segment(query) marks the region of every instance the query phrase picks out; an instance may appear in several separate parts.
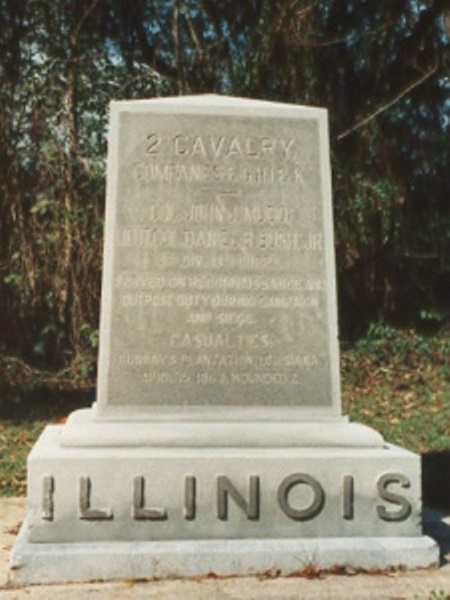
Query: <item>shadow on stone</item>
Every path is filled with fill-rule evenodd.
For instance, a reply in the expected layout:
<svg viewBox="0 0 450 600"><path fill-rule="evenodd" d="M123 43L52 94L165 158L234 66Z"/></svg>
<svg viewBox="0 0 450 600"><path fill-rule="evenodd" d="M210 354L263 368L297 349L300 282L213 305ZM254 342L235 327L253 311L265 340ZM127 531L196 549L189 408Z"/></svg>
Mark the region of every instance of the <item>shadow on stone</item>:
<svg viewBox="0 0 450 600"><path fill-rule="evenodd" d="M422 455L422 498L424 507L423 520L424 534L433 538L438 544L440 548L441 560L442 564L448 564L450 551L450 450L444 450L442 451L430 452Z"/></svg>
<svg viewBox="0 0 450 600"><path fill-rule="evenodd" d="M423 533L435 540L439 547L440 553L440 560L441 566L449 564L450 544L450 526L446 521L445 514L437 510L424 507L423 514Z"/></svg>
<svg viewBox="0 0 450 600"><path fill-rule="evenodd" d="M422 455L422 494L423 502L426 506L443 512L450 515L450 450L444 450L442 451L430 452Z"/></svg>

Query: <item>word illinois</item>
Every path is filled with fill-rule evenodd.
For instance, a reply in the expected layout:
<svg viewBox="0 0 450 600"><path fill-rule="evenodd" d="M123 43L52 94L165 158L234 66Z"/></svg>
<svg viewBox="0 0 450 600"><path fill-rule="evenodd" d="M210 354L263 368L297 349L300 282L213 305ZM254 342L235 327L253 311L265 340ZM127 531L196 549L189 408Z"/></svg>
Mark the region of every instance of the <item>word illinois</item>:
<svg viewBox="0 0 450 600"><path fill-rule="evenodd" d="M295 473L283 478L277 489L277 499L278 507L286 517L294 521L309 521L318 517L325 507L327 500L325 489L317 479L306 473ZM215 493L215 511L218 520L227 521L229 517L229 503L231 499L249 521L256 521L260 519L261 492L260 477L254 474L248 477L248 490L241 491L230 478L221 474L216 478ZM401 473L385 473L378 478L376 485L378 503L375 507L376 514L383 522L403 522L411 515L412 507L408 499L400 491L411 486L409 479ZM133 479L132 489L130 495L130 505L132 518L137 521L167 521L170 516L168 510L163 506L154 506L146 503L146 480L142 475L136 475ZM78 516L80 520L91 521L109 521L114 519L114 507L96 507L91 504L92 480L87 476L80 476L78 480ZM188 521L196 520L197 514L197 478L188 474L184 479L181 506L184 519ZM355 483L352 475L343 475L341 484L341 517L345 520L353 520L355 511ZM42 480L42 503L41 518L46 521L53 521L55 513L55 477L46 475ZM308 500L305 506L300 507L292 503L291 491L302 486L308 488Z"/></svg>

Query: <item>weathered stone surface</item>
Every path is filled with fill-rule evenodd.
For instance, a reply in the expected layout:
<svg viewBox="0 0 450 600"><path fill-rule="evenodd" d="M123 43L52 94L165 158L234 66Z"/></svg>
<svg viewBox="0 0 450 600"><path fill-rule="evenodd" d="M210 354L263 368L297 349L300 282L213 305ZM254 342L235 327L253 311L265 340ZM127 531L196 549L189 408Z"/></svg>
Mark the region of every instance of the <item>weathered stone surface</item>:
<svg viewBox="0 0 450 600"><path fill-rule="evenodd" d="M204 576L222 576L227 577L239 575L282 576L301 573L305 569L314 570L326 569L335 570L339 564L348 569L389 569L399 567L410 569L437 566L437 545L431 538L362 538L356 539L340 538L256 540L202 540L151 542L56 544L28 544L23 530L19 537L12 565L14 582L20 583L76 582L162 578L172 578ZM348 589L345 597L368 597L356 594ZM406 588L402 585L400 593L404 594ZM253 584L251 598L255 597ZM278 579L280 589L283 580ZM298 586L293 593L298 594ZM333 592L329 597L337 597Z"/></svg>
<svg viewBox="0 0 450 600"><path fill-rule="evenodd" d="M327 118L323 109L237 99L207 96L191 98L112 103L99 379L98 414L126 414L135 409L152 414L165 407L225 407L235 411L240 407L278 409L288 406L307 416L340 415L335 288Z"/></svg>
<svg viewBox="0 0 450 600"><path fill-rule="evenodd" d="M91 409L79 410L71 414L61 434L60 442L62 446L75 447L136 447L140 446L202 448L208 447L269 448L309 447L384 447L384 440L380 433L364 425L357 423L349 423L346 418L338 419L303 420L289 418L290 414L267 413L267 409L260 409L259 414L252 413L245 419L240 415L233 415L231 411L208 410L208 415L203 407L201 411L194 411L190 414L185 413L164 415L159 418L135 420L110 420L100 419Z"/></svg>
<svg viewBox="0 0 450 600"><path fill-rule="evenodd" d="M350 537L407 537L420 536L420 457L392 445L382 448L117 448L63 448L59 443L62 426L48 426L31 453L29 465L28 493L29 507L28 519L30 542L108 541L199 539Z"/></svg>

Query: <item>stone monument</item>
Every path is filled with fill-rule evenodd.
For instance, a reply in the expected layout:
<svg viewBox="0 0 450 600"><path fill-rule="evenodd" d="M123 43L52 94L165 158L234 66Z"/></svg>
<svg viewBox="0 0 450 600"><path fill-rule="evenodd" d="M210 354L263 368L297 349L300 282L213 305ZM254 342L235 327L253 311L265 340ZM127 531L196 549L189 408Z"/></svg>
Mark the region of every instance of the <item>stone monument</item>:
<svg viewBox="0 0 450 600"><path fill-rule="evenodd" d="M340 565L362 568L430 566L439 560L436 544L421 534L420 457L386 443L378 433L341 415L327 112L322 109L207 95L194 97L113 102L111 108L97 401L91 409L74 412L65 425L48 426L29 456L27 517L12 553L13 576L20 582L73 581L207 575L243 575L271 571L285 574L313 566L324 569Z"/></svg>

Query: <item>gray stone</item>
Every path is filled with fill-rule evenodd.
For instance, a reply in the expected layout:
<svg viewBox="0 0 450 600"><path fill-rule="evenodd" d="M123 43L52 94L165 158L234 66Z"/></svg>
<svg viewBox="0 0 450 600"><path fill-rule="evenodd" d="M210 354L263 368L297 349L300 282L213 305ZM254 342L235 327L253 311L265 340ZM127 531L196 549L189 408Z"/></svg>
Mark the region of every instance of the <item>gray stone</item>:
<svg viewBox="0 0 450 600"><path fill-rule="evenodd" d="M366 427L350 423L341 415L327 115L322 109L213 96L112 103L105 237L105 251L97 402L93 410L72 415L60 439L63 446L132 446L137 444L172 446L383 446L382 436Z"/></svg>
<svg viewBox="0 0 450 600"><path fill-rule="evenodd" d="M326 110L213 96L191 98L112 103L100 355L97 411L102 415L129 415L131 410L154 414L161 408L223 407L233 410L266 407L274 414L285 407L302 416L340 416L334 263L327 121Z"/></svg>
<svg viewBox="0 0 450 600"><path fill-rule="evenodd" d="M147 541L152 540L268 538L360 537L412 537L421 535L420 515L420 463L415 454L393 446L378 448L175 448L72 448L59 445L62 426L48 426L31 453L29 464L28 493L28 537L31 542Z"/></svg>
<svg viewBox="0 0 450 600"><path fill-rule="evenodd" d="M348 538L233 540L203 540L148 542L57 544L29 544L23 530L16 543L16 550L11 566L15 583L27 584L38 583L73 582L192 577L209 575L226 577L247 575L276 576L280 577L299 574L304 570L336 569L338 564L350 569L384 570L394 567L415 569L426 566L437 566L436 543L429 538Z"/></svg>
<svg viewBox="0 0 450 600"><path fill-rule="evenodd" d="M146 446L169 447L297 447L383 447L384 443L383 437L373 429L358 423L349 423L346 418L339 419L301 420L293 418L288 411L280 410L278 415L264 409L256 413L233 415L232 411L210 410L203 408L190 414L183 411L155 416L151 419L119 421L101 419L91 409L79 410L70 416L60 438L61 446L88 447L102 446L109 447L127 447Z"/></svg>

